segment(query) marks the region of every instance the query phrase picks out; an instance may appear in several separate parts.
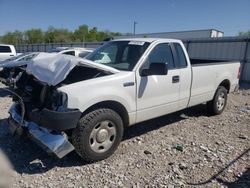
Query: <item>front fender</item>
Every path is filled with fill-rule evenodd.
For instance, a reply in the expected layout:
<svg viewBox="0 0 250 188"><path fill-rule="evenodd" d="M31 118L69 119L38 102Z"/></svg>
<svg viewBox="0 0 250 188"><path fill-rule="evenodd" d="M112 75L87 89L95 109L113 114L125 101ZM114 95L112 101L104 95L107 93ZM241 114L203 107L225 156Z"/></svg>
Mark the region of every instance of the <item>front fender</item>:
<svg viewBox="0 0 250 188"><path fill-rule="evenodd" d="M134 72L121 72L116 74L115 74L84 81L65 86L58 89L68 95L68 108L78 109L83 112L90 107L100 102L107 101L115 101L121 103L126 109L128 113L136 112L136 88ZM132 82L135 84L127 86L129 87L123 86L125 82Z"/></svg>

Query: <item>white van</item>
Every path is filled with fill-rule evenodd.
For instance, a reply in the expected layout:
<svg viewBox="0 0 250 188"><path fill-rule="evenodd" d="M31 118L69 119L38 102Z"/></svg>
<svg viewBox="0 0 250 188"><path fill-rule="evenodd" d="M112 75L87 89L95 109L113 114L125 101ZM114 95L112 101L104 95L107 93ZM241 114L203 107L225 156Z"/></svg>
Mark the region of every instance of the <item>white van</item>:
<svg viewBox="0 0 250 188"><path fill-rule="evenodd" d="M15 47L12 45L0 44L0 61L5 60L12 57L17 55L16 52Z"/></svg>

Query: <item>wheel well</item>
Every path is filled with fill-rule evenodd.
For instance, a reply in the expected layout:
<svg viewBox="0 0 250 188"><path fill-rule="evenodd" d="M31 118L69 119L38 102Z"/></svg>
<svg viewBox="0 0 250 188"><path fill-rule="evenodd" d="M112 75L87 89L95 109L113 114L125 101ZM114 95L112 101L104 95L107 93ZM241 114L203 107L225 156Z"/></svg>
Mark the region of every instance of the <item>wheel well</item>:
<svg viewBox="0 0 250 188"><path fill-rule="evenodd" d="M124 128L128 126L129 124L129 118L128 113L126 109L121 103L114 101L102 101L104 102L100 102L96 104L95 104L87 109L87 110L84 111L83 115L84 115L96 109L101 108L108 108L113 110L119 114L122 119L124 127Z"/></svg>
<svg viewBox="0 0 250 188"><path fill-rule="evenodd" d="M229 93L230 89L230 81L226 79L227 80L223 80L219 85L220 86L222 86L226 88L228 93Z"/></svg>

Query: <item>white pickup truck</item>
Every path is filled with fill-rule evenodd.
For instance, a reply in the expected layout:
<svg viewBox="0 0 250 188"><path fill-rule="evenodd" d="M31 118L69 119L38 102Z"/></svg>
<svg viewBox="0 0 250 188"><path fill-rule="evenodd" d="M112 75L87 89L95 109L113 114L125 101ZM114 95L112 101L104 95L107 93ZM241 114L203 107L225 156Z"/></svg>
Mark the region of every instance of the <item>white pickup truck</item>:
<svg viewBox="0 0 250 188"><path fill-rule="evenodd" d="M41 53L33 59L32 63L28 64L26 71L16 83L16 91L12 91L15 104L10 108L9 126L12 133L22 133L24 128L36 140L50 152L54 153L60 158L74 150L86 161L97 161L109 157L117 148L123 136L124 129L134 124L193 106L202 103L207 103L209 113L216 115L222 113L226 105L228 94L236 89L239 81L240 62L221 62L202 60L190 60L182 42L174 39L135 38L110 41L94 51L84 59L63 55ZM102 63L103 53L110 57Z"/></svg>
<svg viewBox="0 0 250 188"><path fill-rule="evenodd" d="M2 61L10 58L17 55L15 47L13 45L1 44L0 45L0 61Z"/></svg>

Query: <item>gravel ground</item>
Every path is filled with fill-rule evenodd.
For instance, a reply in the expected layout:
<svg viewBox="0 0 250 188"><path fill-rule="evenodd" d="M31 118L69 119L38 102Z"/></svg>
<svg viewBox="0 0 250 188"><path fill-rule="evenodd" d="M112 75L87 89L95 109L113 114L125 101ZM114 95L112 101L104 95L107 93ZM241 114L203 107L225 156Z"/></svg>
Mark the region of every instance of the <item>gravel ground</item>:
<svg viewBox="0 0 250 188"><path fill-rule="evenodd" d="M210 117L206 114L205 105L200 105L193 108L162 117L139 124L128 129L125 133L124 139L115 154L109 158L103 161L91 164L85 163L73 152L61 160L47 154L34 143L26 138L14 138L8 134L6 120L8 116L8 109L11 104L11 100L3 90L1 84L0 89L0 148L13 166L12 175L13 187L170 187L168 188L180 187L250 187L250 89L241 90L233 94L230 94L228 104L226 109L222 115Z"/></svg>

